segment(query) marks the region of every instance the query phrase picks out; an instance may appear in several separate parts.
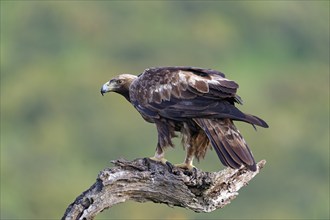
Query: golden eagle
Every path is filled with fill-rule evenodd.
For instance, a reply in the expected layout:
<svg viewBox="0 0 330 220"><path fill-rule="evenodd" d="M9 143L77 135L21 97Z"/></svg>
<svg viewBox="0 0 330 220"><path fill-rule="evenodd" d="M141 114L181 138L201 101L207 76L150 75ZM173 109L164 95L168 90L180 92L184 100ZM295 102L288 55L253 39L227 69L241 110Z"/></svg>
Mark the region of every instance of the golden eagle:
<svg viewBox="0 0 330 220"><path fill-rule="evenodd" d="M242 100L236 93L239 85L233 81L226 79L224 74L216 70L193 67L154 67L146 69L142 74L137 76L129 74L122 74L106 83L102 86L101 91L102 95L107 92L115 92L121 94L133 105L146 121L155 124L158 132L158 142L155 155L153 159L164 162L165 147L174 146L171 139L176 136L175 132L181 132L182 136L182 143L186 151L186 157L183 164L178 166L189 169L193 168L192 162L194 157L198 159L203 158L211 143L217 154L221 162L226 166L237 169L243 165L252 171L256 171L256 164L252 154L245 141L233 122L234 120L241 121L267 128L267 123L258 117L249 114L245 114L235 107L235 103L242 104Z"/></svg>

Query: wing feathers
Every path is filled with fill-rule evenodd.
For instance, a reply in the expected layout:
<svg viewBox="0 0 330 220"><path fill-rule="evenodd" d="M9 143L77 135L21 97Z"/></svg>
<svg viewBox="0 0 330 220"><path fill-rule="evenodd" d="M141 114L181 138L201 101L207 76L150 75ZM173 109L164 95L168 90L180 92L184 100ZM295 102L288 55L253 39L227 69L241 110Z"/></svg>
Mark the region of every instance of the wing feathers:
<svg viewBox="0 0 330 220"><path fill-rule="evenodd" d="M195 80L193 85L189 84L199 92L204 93L208 93L209 91L209 87L206 81L202 80Z"/></svg>
<svg viewBox="0 0 330 220"><path fill-rule="evenodd" d="M191 67L167 67L162 68L152 68L148 69L135 80L132 84L130 88L138 93L133 99L138 99L139 102L144 103L150 103L154 102L158 103L170 100L172 96L176 98L184 99L199 96L205 96L213 99L234 98L237 90L238 86L235 82L224 78L224 74L214 70L210 70Z"/></svg>
<svg viewBox="0 0 330 220"><path fill-rule="evenodd" d="M267 128L269 127L267 123L265 121L258 117L253 115L247 114L245 114L246 118L246 121L252 124L257 125L262 127Z"/></svg>

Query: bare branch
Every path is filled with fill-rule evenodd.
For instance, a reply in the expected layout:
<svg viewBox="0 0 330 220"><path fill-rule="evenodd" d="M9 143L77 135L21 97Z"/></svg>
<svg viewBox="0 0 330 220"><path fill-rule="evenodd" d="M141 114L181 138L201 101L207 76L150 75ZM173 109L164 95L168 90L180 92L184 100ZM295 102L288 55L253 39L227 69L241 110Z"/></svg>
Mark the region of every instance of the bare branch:
<svg viewBox="0 0 330 220"><path fill-rule="evenodd" d="M183 170L168 164L163 164L146 158L129 161L121 159L112 162L116 166L112 168L107 168L100 172L96 181L91 187L80 195L67 209L62 219L92 219L100 212L117 204L130 200L141 202L151 201L157 203L163 203L172 206L177 206L186 208L198 212L210 212L223 207L231 202L238 194L238 190L249 182L264 167L266 160L259 161L257 171L253 172L243 168L237 170L228 168L218 172L205 172L196 169L192 171Z"/></svg>

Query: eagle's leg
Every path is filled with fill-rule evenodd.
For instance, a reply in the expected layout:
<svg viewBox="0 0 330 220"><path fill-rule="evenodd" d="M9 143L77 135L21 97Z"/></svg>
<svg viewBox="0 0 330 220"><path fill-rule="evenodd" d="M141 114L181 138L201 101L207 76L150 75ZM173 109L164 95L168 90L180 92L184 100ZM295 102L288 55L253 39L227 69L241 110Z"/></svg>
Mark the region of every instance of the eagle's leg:
<svg viewBox="0 0 330 220"><path fill-rule="evenodd" d="M167 160L164 158L165 154L165 152L162 147L158 144L156 150L155 155L152 157L150 157L151 160L163 162L161 163L166 164Z"/></svg>
<svg viewBox="0 0 330 220"><path fill-rule="evenodd" d="M156 149L156 151L154 157L151 157L150 159L161 162L164 164L166 164L167 160L164 158L165 154L165 148L169 146L174 146L171 140L171 138L175 136L174 129L174 127L160 120L156 120L155 123L157 128L158 134L158 143Z"/></svg>
<svg viewBox="0 0 330 220"><path fill-rule="evenodd" d="M187 147L186 145L186 156L184 162L180 164L176 164L175 166L181 168L191 170L195 168L195 166L193 166L193 161L194 157L195 149L192 149L194 148L190 146L192 145L188 145Z"/></svg>

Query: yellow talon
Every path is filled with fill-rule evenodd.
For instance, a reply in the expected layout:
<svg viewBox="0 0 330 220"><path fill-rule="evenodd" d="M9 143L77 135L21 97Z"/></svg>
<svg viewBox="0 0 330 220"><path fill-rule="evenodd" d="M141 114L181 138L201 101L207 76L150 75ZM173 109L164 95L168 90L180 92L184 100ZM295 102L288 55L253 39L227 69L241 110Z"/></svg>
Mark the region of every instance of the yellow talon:
<svg viewBox="0 0 330 220"><path fill-rule="evenodd" d="M197 168L191 164L185 163L179 163L181 164L176 164L173 166L180 168L190 170L190 171L194 169L195 168Z"/></svg>
<svg viewBox="0 0 330 220"><path fill-rule="evenodd" d="M149 157L150 160L151 158L151 160L160 162L164 164L166 164L167 160L165 158L153 157Z"/></svg>

